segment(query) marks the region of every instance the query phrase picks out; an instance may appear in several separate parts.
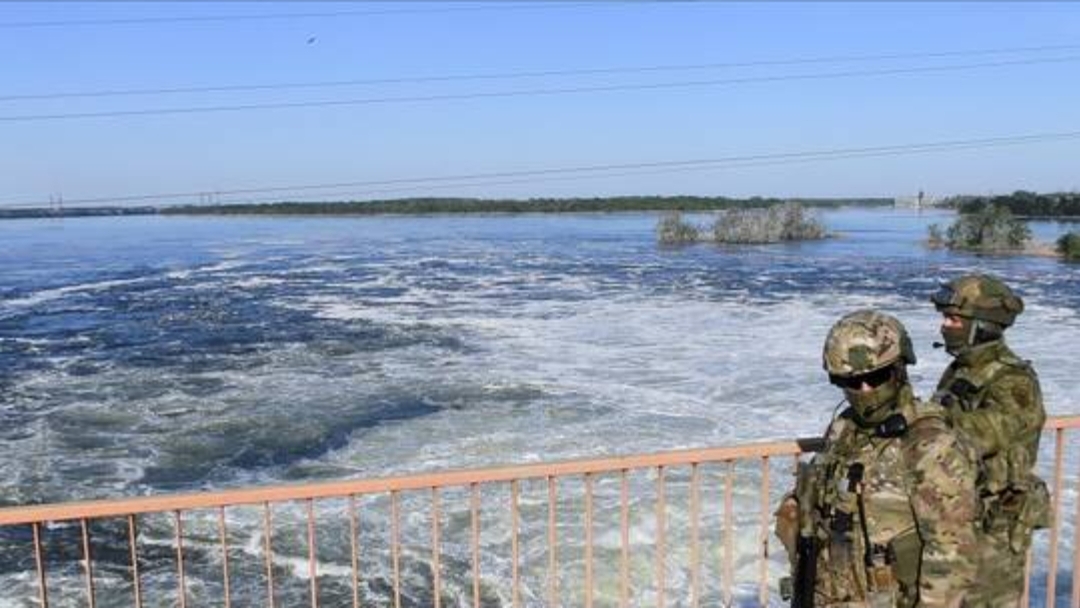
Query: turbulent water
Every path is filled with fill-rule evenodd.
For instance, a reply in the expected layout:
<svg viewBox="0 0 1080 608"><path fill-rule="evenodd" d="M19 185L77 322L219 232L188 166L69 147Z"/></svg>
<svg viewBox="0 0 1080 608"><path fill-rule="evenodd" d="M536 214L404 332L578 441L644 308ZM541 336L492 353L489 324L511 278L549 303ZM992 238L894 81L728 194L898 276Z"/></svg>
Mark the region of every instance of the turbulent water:
<svg viewBox="0 0 1080 608"><path fill-rule="evenodd" d="M839 238L803 244L730 248L705 245L671 249L657 247L650 214L337 218L200 218L142 217L0 222L0 505L366 476L737 443L820 433L840 397L820 371L820 344L835 318L858 307L880 307L907 322L920 359L912 374L918 392L929 392L947 358L931 348L939 319L926 299L939 281L975 269L1000 274L1024 296L1028 308L1008 337L1015 350L1036 362L1050 414L1080 414L1080 386L1075 381L1075 345L1080 343L1080 266L1035 257L979 257L922 248L927 224L952 220L945 212L846 209L822 214ZM26 563L11 558L0 575L33 590ZM1065 227L1048 223L1035 226L1037 236L1048 241ZM259 520L240 513L237 527Z"/></svg>

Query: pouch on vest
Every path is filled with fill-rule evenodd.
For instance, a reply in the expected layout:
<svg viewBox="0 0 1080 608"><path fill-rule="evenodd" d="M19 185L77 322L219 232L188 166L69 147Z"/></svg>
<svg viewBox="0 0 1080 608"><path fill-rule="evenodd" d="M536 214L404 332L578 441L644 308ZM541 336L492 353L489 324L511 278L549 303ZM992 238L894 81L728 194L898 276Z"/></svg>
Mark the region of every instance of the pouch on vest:
<svg viewBox="0 0 1080 608"><path fill-rule="evenodd" d="M896 591L893 589L886 591L876 591L868 593L867 602L868 608L895 608L896 604Z"/></svg>
<svg viewBox="0 0 1080 608"><path fill-rule="evenodd" d="M1031 542L1033 530L1047 528L1052 524L1052 507L1048 489L1044 481L1036 476L1031 475L1025 491L1017 495L1020 503L1015 518L1009 530L1009 541L1011 549L1018 554L1025 553Z"/></svg>
<svg viewBox="0 0 1080 608"><path fill-rule="evenodd" d="M919 536L916 528L912 528L898 535L888 542L888 546L894 575L901 588L909 590L917 588L923 543Z"/></svg>

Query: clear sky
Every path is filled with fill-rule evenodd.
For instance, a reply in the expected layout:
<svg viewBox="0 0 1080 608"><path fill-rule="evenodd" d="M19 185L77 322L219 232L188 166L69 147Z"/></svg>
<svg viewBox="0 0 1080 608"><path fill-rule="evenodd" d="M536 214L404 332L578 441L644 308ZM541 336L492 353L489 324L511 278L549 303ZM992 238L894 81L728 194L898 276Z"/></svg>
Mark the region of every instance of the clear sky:
<svg viewBox="0 0 1080 608"><path fill-rule="evenodd" d="M0 206L46 203L56 194L68 201L165 193L190 193L150 203L199 203L199 192L253 190L217 196L219 200L390 198L414 195L516 197L636 194L761 196L881 196L1059 190L1080 188L1080 3L885 3L565 2L223 3L0 3ZM1052 133L1073 134L1056 140L865 157L852 149L933 144ZM759 157L751 163L624 168L598 172L524 174L520 172L748 157ZM508 173L512 175L457 182L367 183ZM162 94L164 89L276 85L261 89ZM830 150L842 158L822 161L777 156ZM164 109L185 112L79 117L75 115ZM156 90L140 95L60 96L56 94ZM203 112L192 109L291 104L310 105ZM273 192L264 189L344 183L344 187ZM385 82L305 87L279 85L380 80Z"/></svg>

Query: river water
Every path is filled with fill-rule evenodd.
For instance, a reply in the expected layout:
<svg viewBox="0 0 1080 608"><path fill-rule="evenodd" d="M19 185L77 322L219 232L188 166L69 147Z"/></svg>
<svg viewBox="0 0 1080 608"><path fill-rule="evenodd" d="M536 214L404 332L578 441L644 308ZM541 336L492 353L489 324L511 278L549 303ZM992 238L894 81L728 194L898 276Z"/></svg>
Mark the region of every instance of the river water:
<svg viewBox="0 0 1080 608"><path fill-rule="evenodd" d="M831 324L846 311L871 306L896 314L908 325L920 360L911 374L918 393L929 393L948 357L929 346L937 337L937 316L927 298L940 281L974 269L1000 275L1025 298L1027 309L1008 336L1015 350L1036 363L1050 414L1080 414L1080 385L1075 380L1075 348L1080 342L1080 266L1040 257L984 257L923 248L927 224L951 222L950 212L851 208L819 213L836 238L810 243L740 247L658 247L654 233L656 214L298 218L139 217L8 221L0 224L0 505L367 476L740 443L821 432L840 396L820 371L820 347ZM1049 241L1072 226L1035 221L1036 238ZM0 576L29 586L29 574L8 562Z"/></svg>

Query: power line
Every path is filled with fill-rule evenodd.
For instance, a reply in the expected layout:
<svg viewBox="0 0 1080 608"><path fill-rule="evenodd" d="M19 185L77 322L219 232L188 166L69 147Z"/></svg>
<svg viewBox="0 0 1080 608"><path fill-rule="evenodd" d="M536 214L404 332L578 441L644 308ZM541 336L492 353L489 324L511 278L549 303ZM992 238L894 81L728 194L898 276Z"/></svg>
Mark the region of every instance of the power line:
<svg viewBox="0 0 1080 608"><path fill-rule="evenodd" d="M558 76L577 76L721 69L878 61L905 59L924 59L1057 51L1080 49L1080 44L1059 44L1052 45L907 53L895 53L860 55L839 55L802 58L642 66L604 67L560 70L516 71L485 73L334 80L328 81L184 86L140 89L119 89L88 91L70 91L0 95L0 101L15 101L53 99L157 95L302 89L373 85L535 78Z"/></svg>
<svg viewBox="0 0 1080 608"><path fill-rule="evenodd" d="M562 181L679 173L714 171L771 166L776 166L851 159L876 158L934 153L1046 142L1080 138L1080 131L1067 136L1038 139L1025 138L991 143L967 142L956 142L952 145L924 145L906 149L869 149L835 150L818 154L794 155L784 158L765 158L741 160L722 164L710 164L662 167L652 169L598 173L578 175L558 175L527 178L473 181L463 181L456 183L440 183L406 187L371 189L337 194L338 196L357 197L429 190ZM281 198L262 197L257 199L246 199L246 202L280 202Z"/></svg>
<svg viewBox="0 0 1080 608"><path fill-rule="evenodd" d="M546 177L488 181L467 182L450 184L435 184L411 187L391 188L375 190L353 191L348 196L368 196L422 190L427 190L547 182L663 174L729 170L734 169L801 164L851 159L891 157L929 153L940 153L953 151L1035 143L1064 140L1068 138L1033 141L1023 141L1003 142L992 145L960 145L947 147L906 150L850 152L823 155L812 157L736 162L727 164L663 168L646 170L580 175L562 175ZM264 198L261 202L270 202L281 199ZM1079 132L1072 138L1080 138Z"/></svg>
<svg viewBox="0 0 1080 608"><path fill-rule="evenodd" d="M141 25L160 23L203 23L241 21L289 20L294 19L380 16L410 14L479 12L567 8L587 6L609 6L615 3L603 2L537 2L527 4L505 5L490 4L481 6L408 8L369 10L351 10L314 12L220 15L207 15L97 19L77 19L40 21L0 22L0 28L5 29L30 28L42 28L66 26Z"/></svg>
<svg viewBox="0 0 1080 608"><path fill-rule="evenodd" d="M187 114L277 109L285 109L422 102L501 98L642 90L654 90L774 82L815 80L919 73L948 72L985 68L1071 62L1080 60L1080 55L1052 58L1028 59L940 66L930 66L771 76L759 76L722 79L640 84L630 84L530 89L506 91L349 99L253 104L184 107L49 114L14 115L0 116L0 122L22 122L52 120Z"/></svg>
<svg viewBox="0 0 1080 608"><path fill-rule="evenodd" d="M411 186L411 189L433 187L460 187L586 178L604 178L652 173L710 170L780 164L787 164L870 157L909 155L1042 143L1080 139L1080 130L1019 135L876 146L731 156L701 159L657 161L465 174L271 187L214 190L215 196L231 196L351 188L395 186L391 191L400 191L399 186ZM195 191L102 197L74 198L65 199L65 205L144 202L193 197L207 194L203 191ZM43 203L23 203L5 206L39 206ZM486 181L509 179L514 181Z"/></svg>

